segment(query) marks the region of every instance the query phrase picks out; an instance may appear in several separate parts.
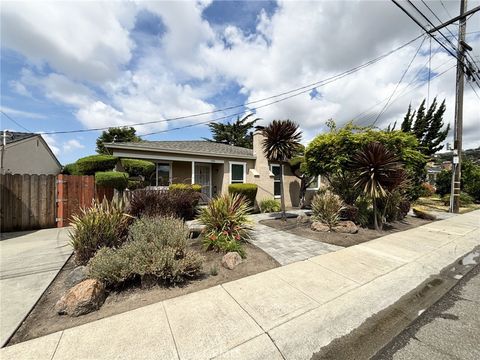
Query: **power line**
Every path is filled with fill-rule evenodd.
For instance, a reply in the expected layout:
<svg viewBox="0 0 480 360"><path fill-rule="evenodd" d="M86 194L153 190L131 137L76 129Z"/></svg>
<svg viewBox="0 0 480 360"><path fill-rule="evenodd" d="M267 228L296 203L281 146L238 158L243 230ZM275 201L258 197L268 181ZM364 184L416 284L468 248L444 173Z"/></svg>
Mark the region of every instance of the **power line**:
<svg viewBox="0 0 480 360"><path fill-rule="evenodd" d="M28 132L32 132L30 130L23 126L7 114L2 110L0 110L1 115L2 114L15 124L24 130Z"/></svg>

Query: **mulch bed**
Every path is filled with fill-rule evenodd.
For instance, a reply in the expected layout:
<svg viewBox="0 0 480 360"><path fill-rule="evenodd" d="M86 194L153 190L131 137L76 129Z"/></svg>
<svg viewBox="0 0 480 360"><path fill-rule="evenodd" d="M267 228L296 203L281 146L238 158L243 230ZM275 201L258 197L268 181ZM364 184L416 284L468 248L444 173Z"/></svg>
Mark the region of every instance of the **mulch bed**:
<svg viewBox="0 0 480 360"><path fill-rule="evenodd" d="M271 219L259 221L262 224L300 236L314 240L330 244L346 247L355 245L396 232L402 231L429 223L430 221L410 216L408 216L403 220L384 225L383 231L377 231L373 229L360 228L357 234L348 234L332 232L318 232L310 229L311 222L302 224L297 223L296 218L287 218L286 222L279 219Z"/></svg>
<svg viewBox="0 0 480 360"><path fill-rule="evenodd" d="M233 270L228 270L221 265L221 260L224 254L220 253L203 251L200 238L191 241L190 248L201 253L205 258L202 277L180 286L170 287L164 287L159 285L146 289L138 287L131 287L120 291L110 292L103 306L97 311L77 317L63 316L57 315L53 307L67 289L64 284L66 277L75 266L72 256L68 261L29 315L11 339L8 345L14 344L87 323L154 303L204 289L261 272L280 266L278 262L254 245L245 244L247 258ZM218 275L210 275L212 267L217 270Z"/></svg>

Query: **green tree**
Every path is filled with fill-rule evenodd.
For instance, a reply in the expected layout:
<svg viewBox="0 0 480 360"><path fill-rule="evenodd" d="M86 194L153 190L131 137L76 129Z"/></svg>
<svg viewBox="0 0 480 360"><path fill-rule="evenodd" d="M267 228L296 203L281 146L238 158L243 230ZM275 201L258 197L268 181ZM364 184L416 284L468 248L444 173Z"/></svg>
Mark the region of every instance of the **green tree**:
<svg viewBox="0 0 480 360"><path fill-rule="evenodd" d="M125 142L139 142L143 140L136 135L136 130L132 127L111 127L107 131L103 131L101 135L97 138L96 143L96 149L97 153L102 154L111 154L111 152L106 148L104 144L114 142L118 143Z"/></svg>
<svg viewBox="0 0 480 360"><path fill-rule="evenodd" d="M444 130L443 116L446 109L445 100L438 106L436 97L426 112L425 105L425 98L422 102L417 110L413 112L410 104L401 126L401 131L408 133L413 133L419 142L419 148L422 153L429 157L430 157L443 148L442 142L445 140L450 128L449 123Z"/></svg>
<svg viewBox="0 0 480 360"><path fill-rule="evenodd" d="M269 125L262 129L262 134L264 138L262 141L263 150L267 159L271 162L275 162L280 163L282 167L287 162L295 155L298 154L299 149L301 146L300 142L302 134L299 129L299 125L290 120L273 120ZM286 220L283 171L280 171L281 179L280 183L281 195L281 201L282 219Z"/></svg>
<svg viewBox="0 0 480 360"><path fill-rule="evenodd" d="M307 189L317 177L309 174L307 170L305 158L305 148L302 144L298 150L296 155L289 161L290 168L292 172L300 181L300 190L299 194L300 202L300 206L302 209L305 205L305 198Z"/></svg>
<svg viewBox="0 0 480 360"><path fill-rule="evenodd" d="M208 141L227 144L230 145L248 148L253 148L253 134L252 129L259 118L249 120L254 114L250 114L243 117L244 118L237 117L237 120L231 123L227 122L226 124L220 123L212 123L208 125L212 133L212 139L205 139Z"/></svg>
<svg viewBox="0 0 480 360"><path fill-rule="evenodd" d="M472 160L467 157L462 157L461 182L461 190L465 192L473 198L476 202L480 202L480 165L475 164ZM441 196L451 193L451 186L452 174L451 170L443 170L437 175L436 184L436 192Z"/></svg>

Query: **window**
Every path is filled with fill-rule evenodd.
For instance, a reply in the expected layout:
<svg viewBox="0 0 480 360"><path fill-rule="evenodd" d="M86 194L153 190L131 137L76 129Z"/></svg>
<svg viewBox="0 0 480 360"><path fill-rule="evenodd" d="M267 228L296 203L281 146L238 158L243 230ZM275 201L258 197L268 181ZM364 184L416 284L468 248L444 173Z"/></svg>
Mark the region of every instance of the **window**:
<svg viewBox="0 0 480 360"><path fill-rule="evenodd" d="M245 183L246 171L246 164L244 163L240 163L230 162L230 182L231 184L240 183Z"/></svg>
<svg viewBox="0 0 480 360"><path fill-rule="evenodd" d="M320 188L321 184L321 177L319 176L317 176L310 184L308 187L308 189L314 190L318 190Z"/></svg>
<svg viewBox="0 0 480 360"><path fill-rule="evenodd" d="M150 185L153 186L168 186L170 183L170 179L171 165L168 163L157 163L156 166L156 172L155 176L151 178Z"/></svg>
<svg viewBox="0 0 480 360"><path fill-rule="evenodd" d="M280 197L281 195L281 166L278 164L272 164L271 167L271 171L273 175L274 179L274 197Z"/></svg>

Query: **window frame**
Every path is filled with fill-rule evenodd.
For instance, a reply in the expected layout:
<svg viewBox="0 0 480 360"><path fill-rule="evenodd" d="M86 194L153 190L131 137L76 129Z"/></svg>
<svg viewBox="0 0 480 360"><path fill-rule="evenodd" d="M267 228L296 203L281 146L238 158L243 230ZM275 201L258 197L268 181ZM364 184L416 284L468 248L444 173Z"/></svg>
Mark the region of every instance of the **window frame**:
<svg viewBox="0 0 480 360"><path fill-rule="evenodd" d="M173 169L172 162L170 161L158 161L156 162L155 163L155 179L156 187L161 186L168 186L172 183L172 177ZM169 176L168 183L169 185L159 185L158 169L159 165L168 165L169 167Z"/></svg>
<svg viewBox="0 0 480 360"><path fill-rule="evenodd" d="M247 163L245 162L241 162L229 161L229 184L233 184L246 183L246 177L247 167ZM241 182L238 180L233 180L232 177L233 173L232 172L232 165L239 165L243 166L243 179Z"/></svg>
<svg viewBox="0 0 480 360"><path fill-rule="evenodd" d="M318 175L317 178L318 183L318 187L312 187L310 186L311 184L307 187L307 190L319 190L321 187L321 175Z"/></svg>
<svg viewBox="0 0 480 360"><path fill-rule="evenodd" d="M276 182L280 183L280 188L282 185L281 186L282 180L282 178L284 174L283 171L283 165L281 164L270 164L270 171L273 175L273 183L274 181L273 192L274 198L277 199L281 198L281 187L280 189L280 193L279 195L275 195L275 184ZM280 179L278 180L275 179L275 176L273 171L273 167L279 167L280 169Z"/></svg>

